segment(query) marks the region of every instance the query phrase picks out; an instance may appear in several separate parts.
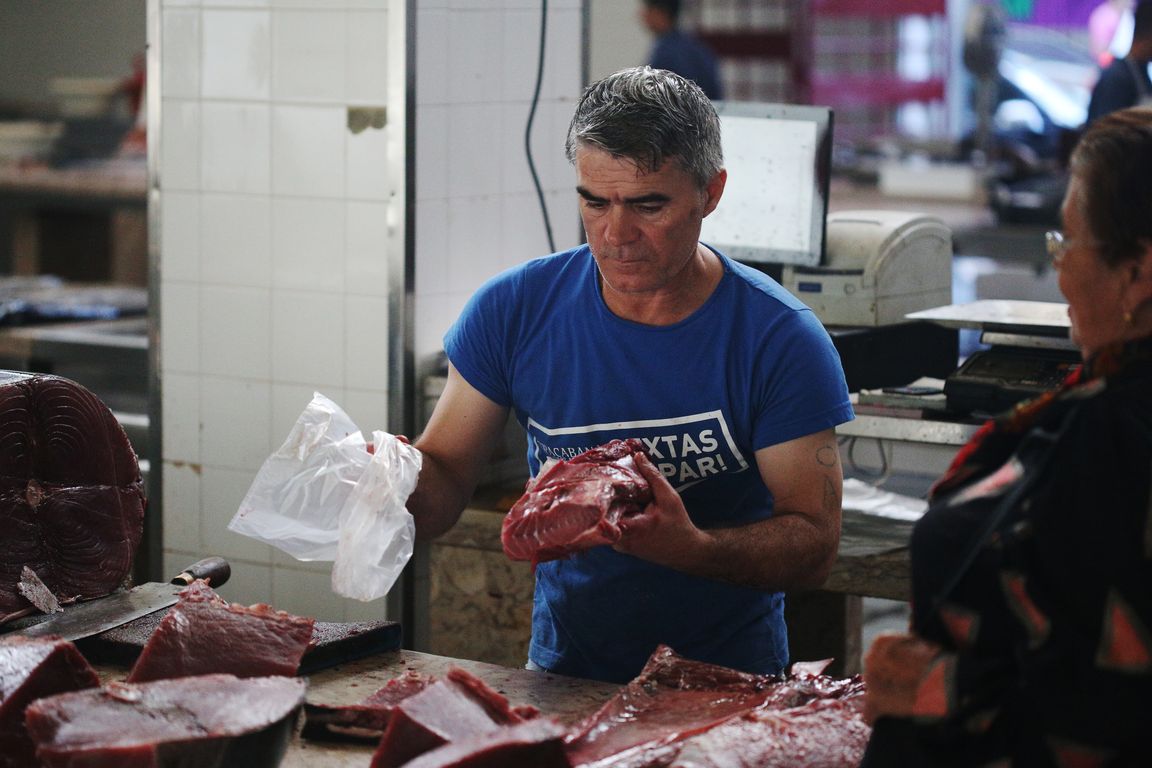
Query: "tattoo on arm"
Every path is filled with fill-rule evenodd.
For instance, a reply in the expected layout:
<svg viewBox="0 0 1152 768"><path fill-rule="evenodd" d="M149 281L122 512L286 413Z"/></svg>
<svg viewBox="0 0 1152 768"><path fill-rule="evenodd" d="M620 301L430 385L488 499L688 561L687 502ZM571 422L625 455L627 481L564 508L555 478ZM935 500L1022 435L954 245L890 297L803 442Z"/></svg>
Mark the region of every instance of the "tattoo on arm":
<svg viewBox="0 0 1152 768"><path fill-rule="evenodd" d="M828 467L835 467L838 461L838 448L833 444L832 446L823 446L816 451L816 460L821 466Z"/></svg>
<svg viewBox="0 0 1152 768"><path fill-rule="evenodd" d="M840 500L834 482L829 478L825 478L824 483L824 489L822 507L825 512L831 512L839 508L840 504Z"/></svg>

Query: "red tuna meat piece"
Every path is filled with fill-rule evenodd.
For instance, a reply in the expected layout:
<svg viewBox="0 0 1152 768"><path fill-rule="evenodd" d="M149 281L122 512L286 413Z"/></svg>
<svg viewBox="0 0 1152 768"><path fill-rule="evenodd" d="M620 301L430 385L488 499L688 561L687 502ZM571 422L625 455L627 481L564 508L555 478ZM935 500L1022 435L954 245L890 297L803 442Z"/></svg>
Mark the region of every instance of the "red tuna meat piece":
<svg viewBox="0 0 1152 768"><path fill-rule="evenodd" d="M57 637L26 638L20 635L0 640L0 766L7 768L19 768L38 765L34 753L34 745L24 726L25 709L31 702L46 696L98 686L99 677L72 643Z"/></svg>
<svg viewBox="0 0 1152 768"><path fill-rule="evenodd" d="M574 728L568 740L568 756L574 766L597 766L601 765L640 766L649 764L653 750L709 730L728 720L758 708L779 708L796 706L818 699L855 697L863 692L863 683L859 676L840 681L806 672L791 676L750 674L717 665L682 658L665 645L654 652L640 674L599 710Z"/></svg>
<svg viewBox="0 0 1152 768"><path fill-rule="evenodd" d="M150 637L127 678L128 683L225 672L241 677L252 677L295 674L312 636L314 619L295 616L263 604L243 606L226 602L202 580L197 580L180 592L178 601L170 610Z"/></svg>
<svg viewBox="0 0 1152 768"><path fill-rule="evenodd" d="M501 539L505 553L511 560L530 560L535 563L562 558L577 551L618 541L621 535L620 523L623 518L641 513L652 498L650 487L635 465L634 454L643 452L643 443L636 439L613 441L546 468L529 486L526 492L512 507L503 522Z"/></svg>
<svg viewBox="0 0 1152 768"><path fill-rule="evenodd" d="M361 741L377 744L387 727L393 711L397 704L431 685L436 680L411 671L402 676L391 680L358 704L338 706L305 703L305 722L302 735L309 739Z"/></svg>
<svg viewBox="0 0 1152 768"><path fill-rule="evenodd" d="M103 688L42 698L28 707L25 724L37 746L37 756L47 768L174 768L178 766L241 766L251 768L279 765L293 733L306 690L306 681L300 678L274 677L239 679L231 675L207 675L139 684L111 683Z"/></svg>
<svg viewBox="0 0 1152 768"><path fill-rule="evenodd" d="M373 757L372 768L397 768L419 755L447 743L484 734L524 719L520 710L513 710L506 698L490 688L480 679L459 668L451 668L445 677L397 704L393 711L386 730Z"/></svg>
<svg viewBox="0 0 1152 768"><path fill-rule="evenodd" d="M532 768L569 768L563 745L563 738L566 732L563 726L553 721L542 718L496 729L482 735L457 740L425 753L405 764L404 768Z"/></svg>
<svg viewBox="0 0 1152 768"><path fill-rule="evenodd" d="M26 608L31 604L18 590L23 567L28 566L59 599L97 597L115 590L127 577L142 534L145 499L137 457L123 429L108 408L92 393L77 383L57 376L0 373L0 528L5 532L0 541L0 616Z"/></svg>
<svg viewBox="0 0 1152 768"><path fill-rule="evenodd" d="M729 720L713 729L680 743L675 759L662 759L659 765L671 768L856 768L861 762L872 730L862 718L862 697L854 700L838 699L814 700L805 705L781 710L759 709Z"/></svg>

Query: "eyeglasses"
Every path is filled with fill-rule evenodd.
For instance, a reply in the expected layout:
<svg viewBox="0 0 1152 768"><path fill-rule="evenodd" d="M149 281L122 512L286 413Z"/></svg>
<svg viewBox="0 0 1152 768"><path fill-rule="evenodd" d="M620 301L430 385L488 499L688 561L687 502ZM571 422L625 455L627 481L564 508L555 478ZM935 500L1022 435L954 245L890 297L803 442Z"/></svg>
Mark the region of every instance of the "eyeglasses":
<svg viewBox="0 0 1152 768"><path fill-rule="evenodd" d="M1047 254L1053 267L1059 267L1067 252L1069 245L1061 231L1053 230L1045 232L1045 242Z"/></svg>
<svg viewBox="0 0 1152 768"><path fill-rule="evenodd" d="M1052 230L1045 233L1046 252L1053 267L1059 268L1068 251L1076 244L1081 247L1094 248L1100 249L1106 247L1100 240L1066 239L1062 231Z"/></svg>

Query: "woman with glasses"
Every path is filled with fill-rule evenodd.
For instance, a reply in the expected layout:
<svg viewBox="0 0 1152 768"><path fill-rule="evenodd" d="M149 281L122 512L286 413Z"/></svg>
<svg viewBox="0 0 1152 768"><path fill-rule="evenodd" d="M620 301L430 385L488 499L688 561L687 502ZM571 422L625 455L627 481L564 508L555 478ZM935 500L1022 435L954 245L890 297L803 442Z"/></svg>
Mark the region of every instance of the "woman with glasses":
<svg viewBox="0 0 1152 768"><path fill-rule="evenodd" d="M1112 113L1090 126L1071 158L1071 181L1062 207L1063 233L1048 233L1048 244L1068 306L1072 335L1085 363L1059 390L1020 405L983 426L932 489L929 510L914 529L911 543L912 609L911 632L877 637L866 658L866 717L875 725L864 766L1152 766L1152 269L1152 110L1135 108Z"/></svg>

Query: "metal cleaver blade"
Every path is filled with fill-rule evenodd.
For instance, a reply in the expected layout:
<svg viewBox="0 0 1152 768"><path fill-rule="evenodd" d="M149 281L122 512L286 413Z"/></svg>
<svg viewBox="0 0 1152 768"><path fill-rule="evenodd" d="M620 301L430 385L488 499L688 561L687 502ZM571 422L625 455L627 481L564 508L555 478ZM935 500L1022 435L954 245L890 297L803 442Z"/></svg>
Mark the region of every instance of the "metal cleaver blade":
<svg viewBox="0 0 1152 768"><path fill-rule="evenodd" d="M206 579L212 587L218 587L230 578L230 566L224 558L210 557L201 560L185 569L168 583L149 582L103 597L66 607L62 613L55 614L31 626L13 631L9 634L33 637L57 635L67 640L73 641L111 629L133 620L168 607L177 602L179 592L195 579Z"/></svg>

